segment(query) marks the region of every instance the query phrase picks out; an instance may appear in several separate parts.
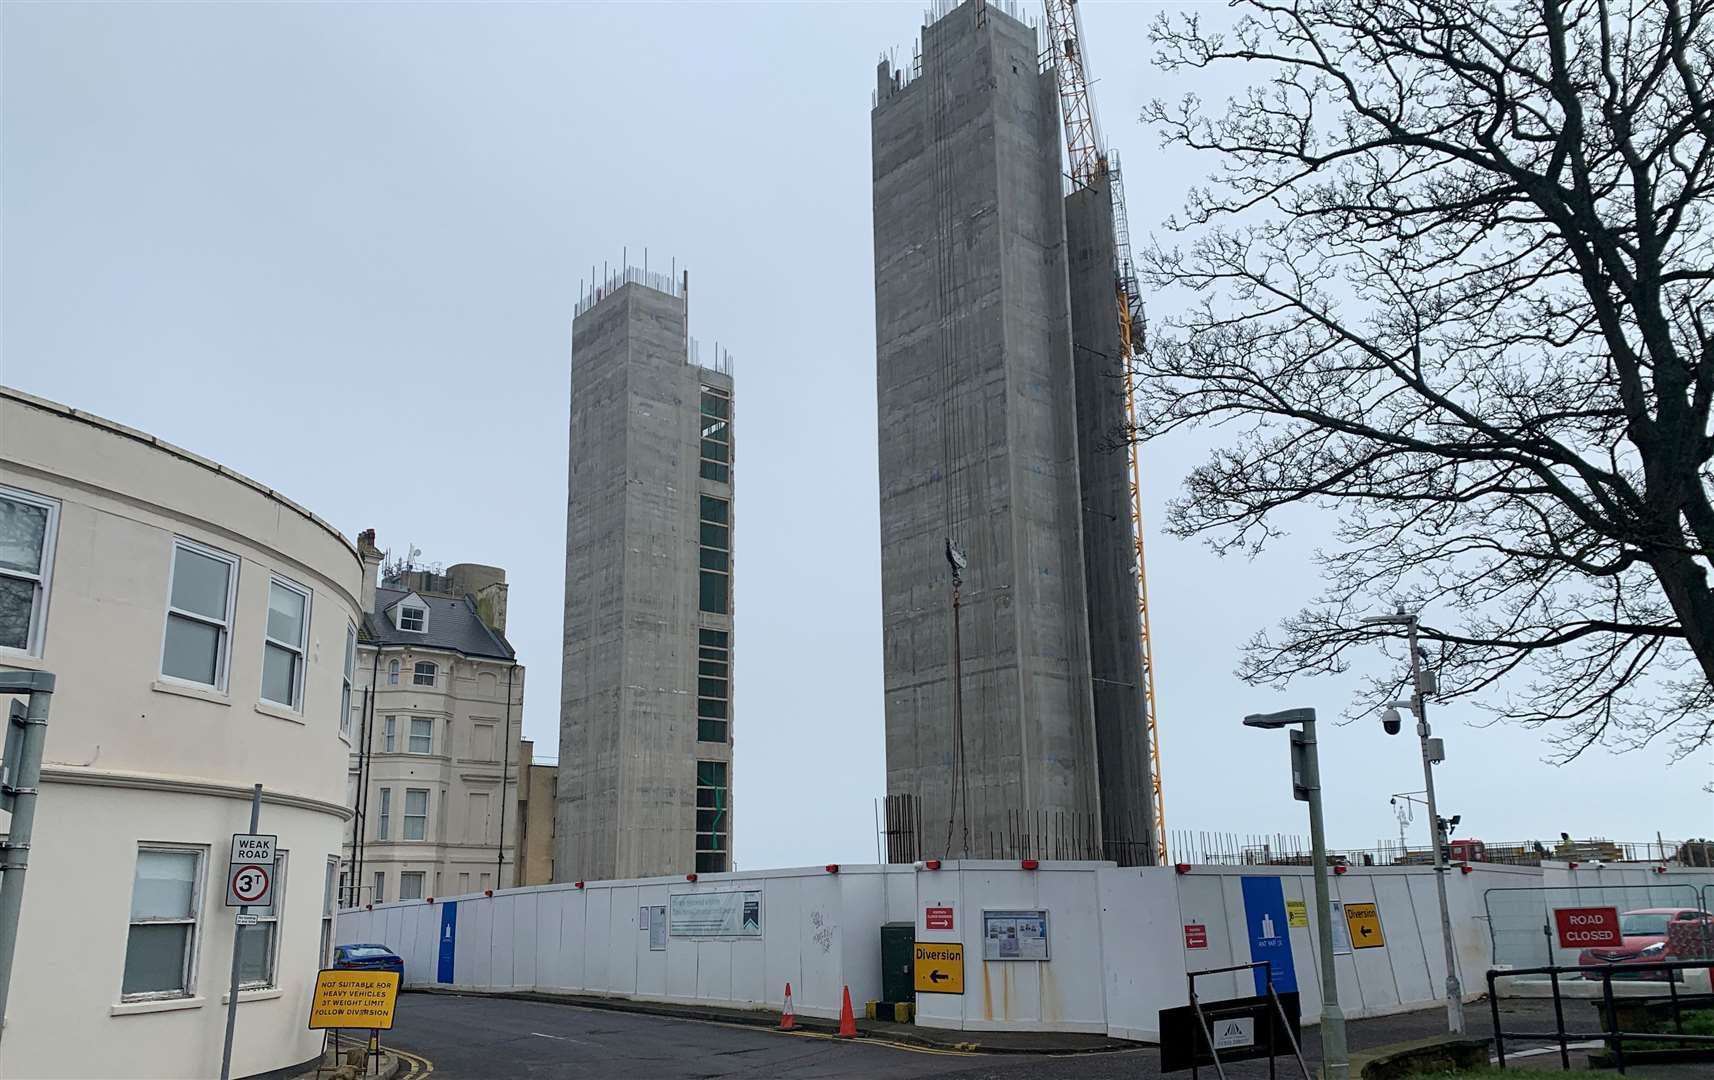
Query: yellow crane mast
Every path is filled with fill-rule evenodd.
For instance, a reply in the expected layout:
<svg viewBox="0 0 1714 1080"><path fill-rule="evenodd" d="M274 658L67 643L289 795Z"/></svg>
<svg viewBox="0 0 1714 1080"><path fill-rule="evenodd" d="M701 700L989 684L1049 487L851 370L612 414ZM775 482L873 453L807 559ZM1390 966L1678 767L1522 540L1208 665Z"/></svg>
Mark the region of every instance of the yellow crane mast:
<svg viewBox="0 0 1714 1080"><path fill-rule="evenodd" d="M1104 180L1111 191L1115 232L1115 293L1125 373L1125 402L1127 422L1135 432L1136 412L1134 380L1129 358L1142 351L1144 325L1141 299L1130 252L1127 217L1117 155L1102 150L1089 87L1080 15L1075 0L1044 0L1052 60L1056 68L1070 176L1075 188L1083 188ZM1168 862L1155 686L1145 565L1139 446L1133 436L1128 447L1144 691L1152 789L1153 821L1157 862Z"/></svg>

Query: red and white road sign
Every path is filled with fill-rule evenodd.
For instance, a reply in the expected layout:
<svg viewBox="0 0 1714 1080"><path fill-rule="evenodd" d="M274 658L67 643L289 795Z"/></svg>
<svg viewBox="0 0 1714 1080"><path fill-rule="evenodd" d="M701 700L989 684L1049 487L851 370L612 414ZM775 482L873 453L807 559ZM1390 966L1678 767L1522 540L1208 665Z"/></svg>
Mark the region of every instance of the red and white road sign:
<svg viewBox="0 0 1714 1080"><path fill-rule="evenodd" d="M950 931L955 929L955 922L954 909L950 907L926 907L924 923L926 930L935 930Z"/></svg>
<svg viewBox="0 0 1714 1080"><path fill-rule="evenodd" d="M271 887L276 860L275 849L278 836L270 834L233 834L228 873L227 907L264 906L271 903Z"/></svg>
<svg viewBox="0 0 1714 1080"><path fill-rule="evenodd" d="M1580 949L1595 946L1616 946L1622 944L1617 908L1608 907L1555 908L1554 913L1559 947Z"/></svg>
<svg viewBox="0 0 1714 1080"><path fill-rule="evenodd" d="M1184 924L1185 949L1208 949L1207 926L1200 924Z"/></svg>
<svg viewBox="0 0 1714 1080"><path fill-rule="evenodd" d="M230 881L230 894L243 904L250 905L260 903L268 894L272 877L268 870L261 866L241 866L235 868Z"/></svg>

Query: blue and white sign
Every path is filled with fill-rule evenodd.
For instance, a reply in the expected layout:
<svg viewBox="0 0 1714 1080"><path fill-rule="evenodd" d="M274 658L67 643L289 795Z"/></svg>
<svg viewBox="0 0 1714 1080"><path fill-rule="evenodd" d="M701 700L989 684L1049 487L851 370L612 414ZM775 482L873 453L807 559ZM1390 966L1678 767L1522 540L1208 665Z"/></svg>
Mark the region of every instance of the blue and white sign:
<svg viewBox="0 0 1714 1080"><path fill-rule="evenodd" d="M1250 943L1250 959L1255 962L1267 961L1270 965L1274 990L1279 993L1297 992L1297 986L1289 933L1289 927L1281 879L1277 877L1244 876L1241 880L1246 925ZM1267 993L1267 977L1263 970L1254 970L1255 994L1262 995Z"/></svg>
<svg viewBox="0 0 1714 1080"><path fill-rule="evenodd" d="M437 982L447 984L454 983L454 964L457 929L457 901L443 904L438 949Z"/></svg>

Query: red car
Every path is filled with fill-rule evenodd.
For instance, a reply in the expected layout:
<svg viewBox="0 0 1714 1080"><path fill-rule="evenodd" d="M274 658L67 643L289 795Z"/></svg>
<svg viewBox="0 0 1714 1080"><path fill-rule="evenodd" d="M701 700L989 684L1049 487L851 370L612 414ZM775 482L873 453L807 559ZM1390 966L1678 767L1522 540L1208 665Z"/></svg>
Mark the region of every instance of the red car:
<svg viewBox="0 0 1714 1080"><path fill-rule="evenodd" d="M1620 914L1621 945L1600 946L1582 950L1578 958L1584 979L1601 979L1603 969L1666 961L1714 956L1714 916L1701 910L1662 907L1630 910ZM1660 971L1623 972L1615 970L1612 977L1664 980L1669 973Z"/></svg>

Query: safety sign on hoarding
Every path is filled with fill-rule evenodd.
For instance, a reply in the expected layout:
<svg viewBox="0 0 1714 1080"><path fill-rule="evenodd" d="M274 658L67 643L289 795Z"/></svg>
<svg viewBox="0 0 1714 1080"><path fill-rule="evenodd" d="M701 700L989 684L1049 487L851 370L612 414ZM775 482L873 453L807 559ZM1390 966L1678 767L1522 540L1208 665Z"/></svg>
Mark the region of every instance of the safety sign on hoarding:
<svg viewBox="0 0 1714 1080"><path fill-rule="evenodd" d="M1563 948L1586 948L1594 946L1617 946L1623 944L1617 908L1609 907L1556 908L1554 914L1559 946Z"/></svg>
<svg viewBox="0 0 1714 1080"><path fill-rule="evenodd" d="M1208 942L1207 927L1202 924L1184 924L1183 929L1186 949L1208 949Z"/></svg>
<svg viewBox="0 0 1714 1080"><path fill-rule="evenodd" d="M924 927L928 930L950 931L955 929L955 920L954 909L949 906L930 906L925 908Z"/></svg>
<svg viewBox="0 0 1714 1080"><path fill-rule="evenodd" d="M1358 949L1385 947L1385 940L1375 903L1360 903L1347 901L1344 905L1344 912L1349 931L1351 944Z"/></svg>
<svg viewBox="0 0 1714 1080"><path fill-rule="evenodd" d="M916 942L914 948L914 988L919 992L964 994L964 956L962 943Z"/></svg>
<svg viewBox="0 0 1714 1080"><path fill-rule="evenodd" d="M275 869L275 851L277 836L270 834L233 834L227 879L228 886L226 906L265 906L270 903Z"/></svg>

